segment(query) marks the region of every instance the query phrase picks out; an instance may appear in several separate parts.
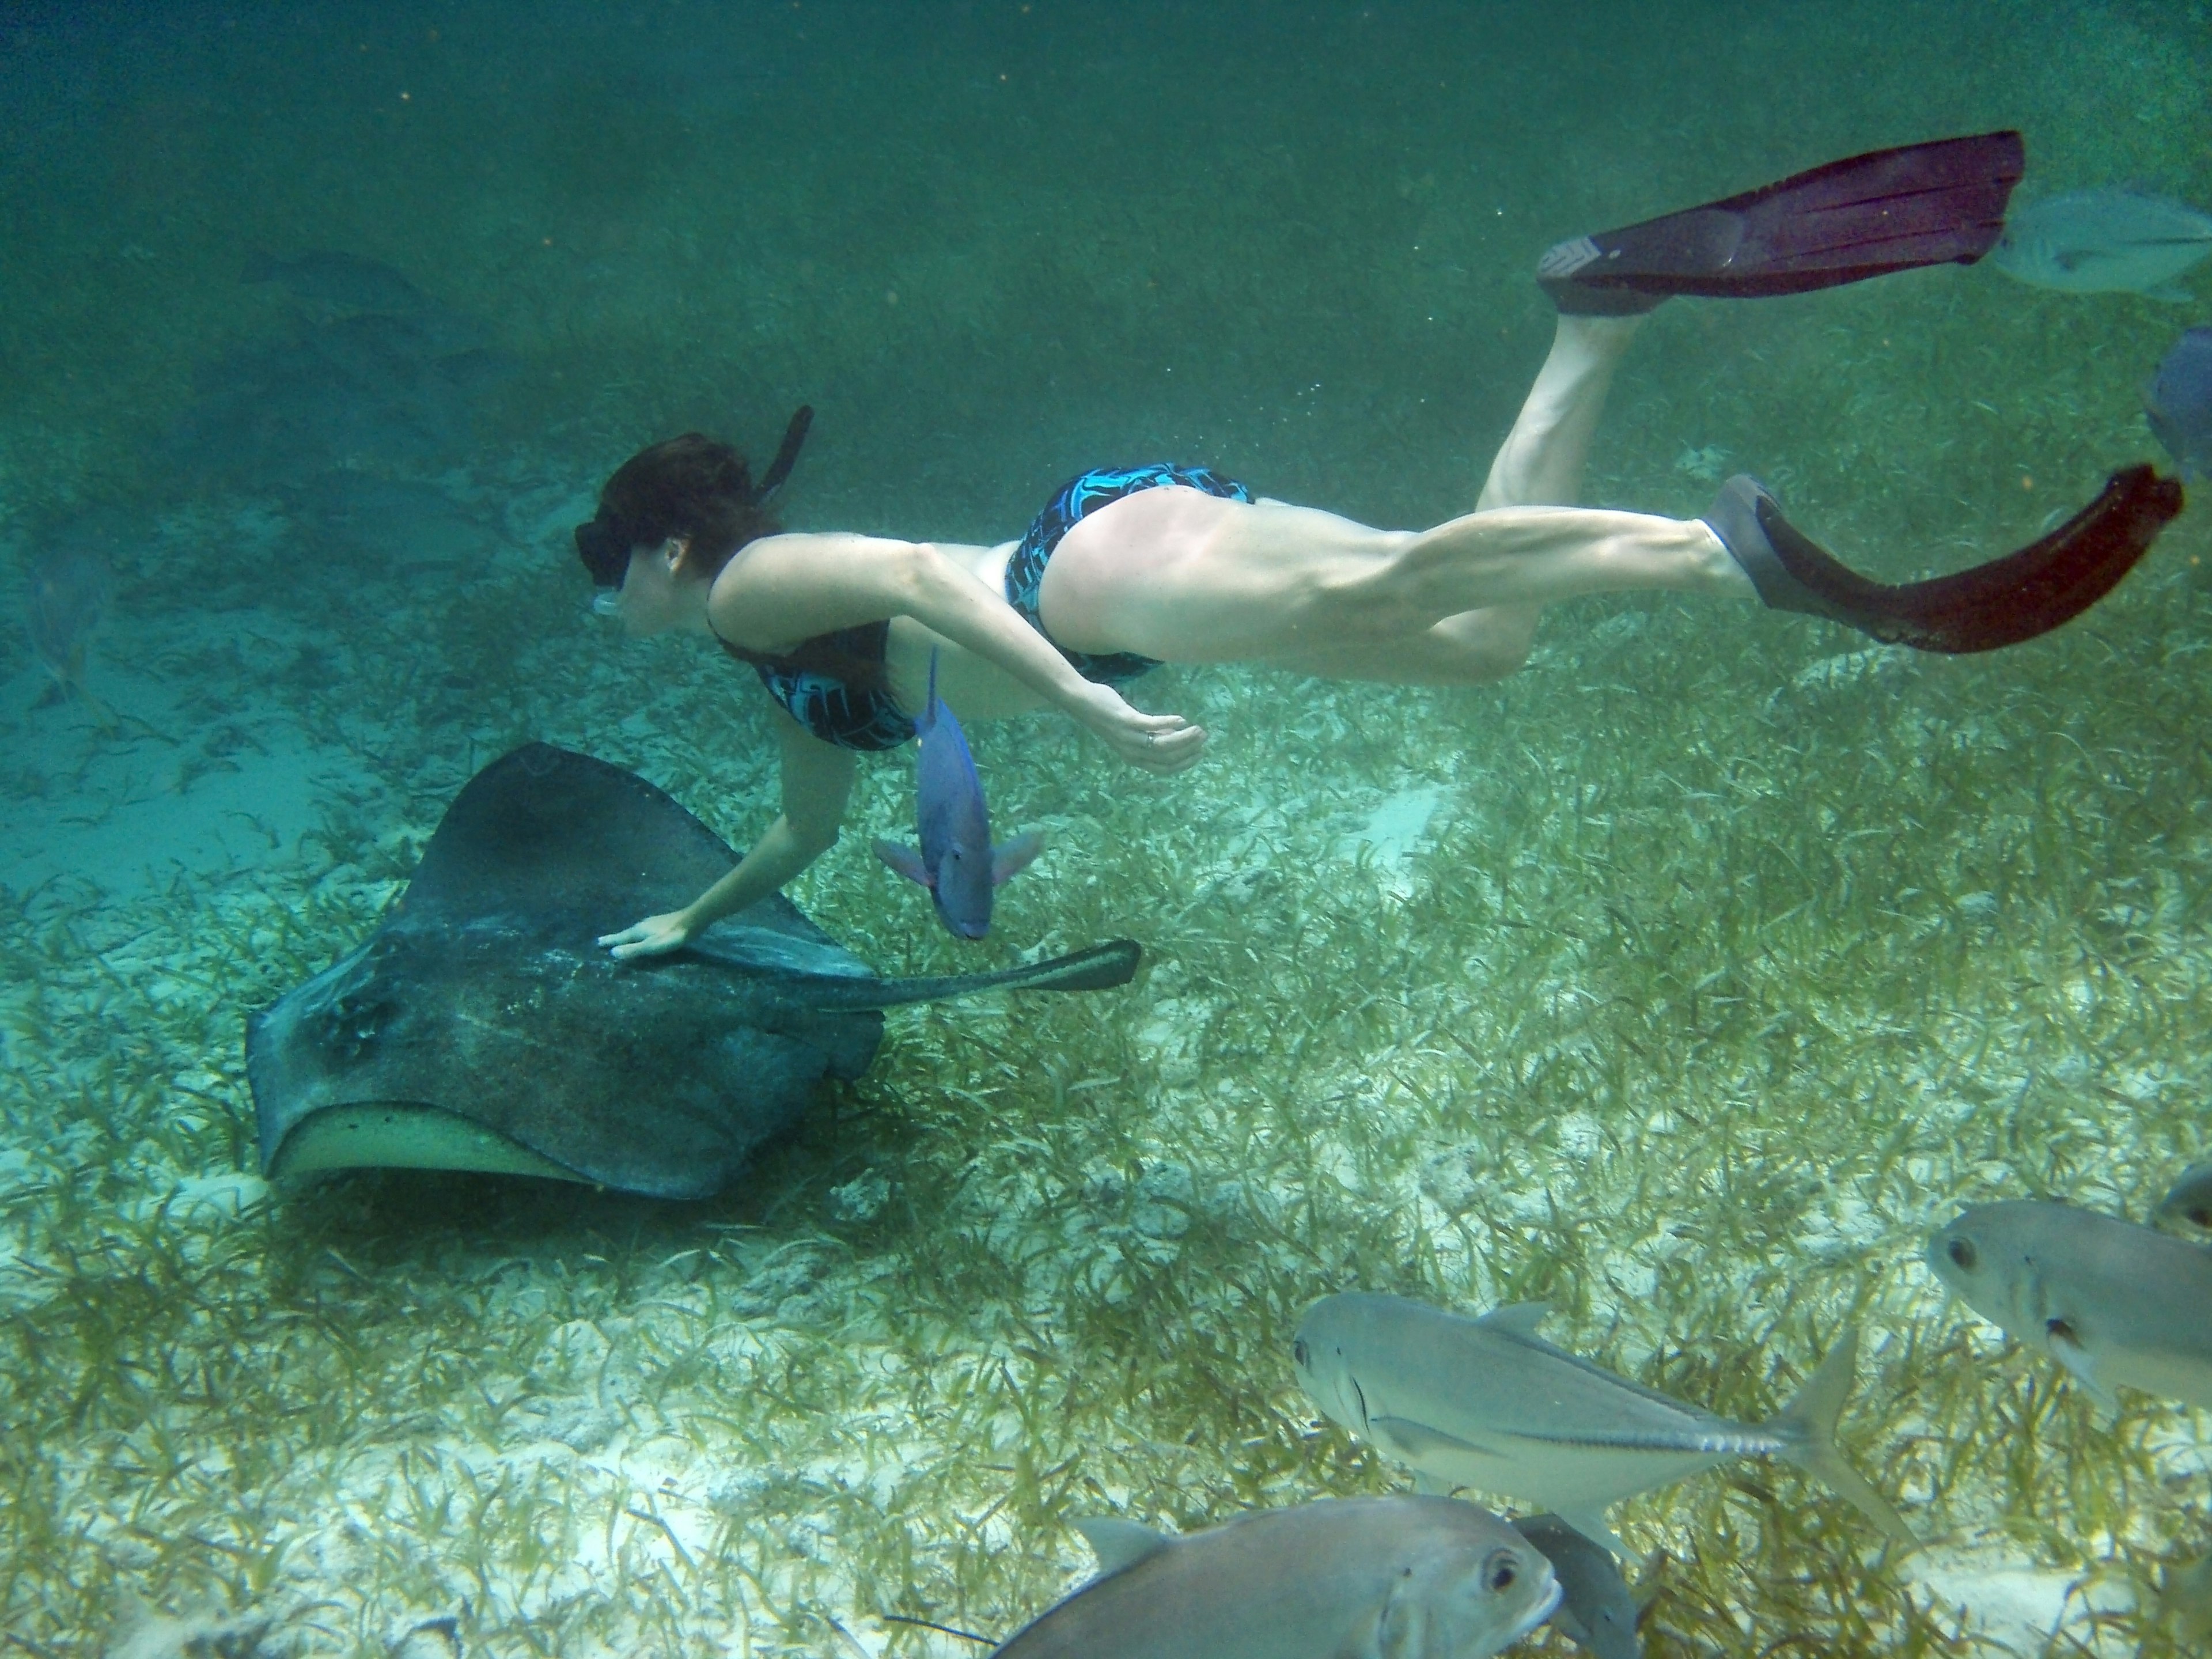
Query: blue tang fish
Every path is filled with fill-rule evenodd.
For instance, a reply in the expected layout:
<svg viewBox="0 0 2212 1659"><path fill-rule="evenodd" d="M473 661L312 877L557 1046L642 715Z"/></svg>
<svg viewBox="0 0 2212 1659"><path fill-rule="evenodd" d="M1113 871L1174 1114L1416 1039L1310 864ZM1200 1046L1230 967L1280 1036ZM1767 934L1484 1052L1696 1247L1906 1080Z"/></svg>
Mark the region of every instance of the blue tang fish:
<svg viewBox="0 0 2212 1659"><path fill-rule="evenodd" d="M2212 327L2198 326L2187 330L2160 364L2143 395L2148 419L2155 435L2175 459L2185 480L2212 480Z"/></svg>
<svg viewBox="0 0 2212 1659"><path fill-rule="evenodd" d="M872 844L877 855L894 871L928 888L944 926L957 937L975 941L987 936L995 890L1035 860L1043 848L1043 837L1033 830L995 848L992 844L986 802L976 769L959 723L936 693L937 653L932 651L927 703L916 724L919 740L917 825L920 850L879 838Z"/></svg>

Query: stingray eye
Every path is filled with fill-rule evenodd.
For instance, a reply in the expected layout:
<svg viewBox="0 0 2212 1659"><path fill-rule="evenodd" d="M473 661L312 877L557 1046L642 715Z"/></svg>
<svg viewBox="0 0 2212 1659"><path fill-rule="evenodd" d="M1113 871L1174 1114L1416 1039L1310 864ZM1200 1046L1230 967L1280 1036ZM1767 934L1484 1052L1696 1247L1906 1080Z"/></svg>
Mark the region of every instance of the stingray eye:
<svg viewBox="0 0 2212 1659"><path fill-rule="evenodd" d="M1511 1589L1519 1577L1519 1561L1510 1550L1501 1549L1492 1553L1485 1564L1482 1579L1485 1589L1492 1594L1501 1594Z"/></svg>
<svg viewBox="0 0 2212 1659"><path fill-rule="evenodd" d="M2068 1321L2061 1317L2053 1317L2046 1321L2046 1333L2052 1340L2079 1346L2079 1340L2075 1328Z"/></svg>
<svg viewBox="0 0 2212 1659"><path fill-rule="evenodd" d="M1293 1355L1295 1363L1301 1369L1310 1368L1310 1352L1308 1345L1303 1338L1294 1340Z"/></svg>
<svg viewBox="0 0 2212 1659"><path fill-rule="evenodd" d="M1955 1237L1947 1243L1946 1252L1952 1263L1962 1270L1970 1272L1977 1268L1978 1259L1978 1253L1971 1241L1964 1237Z"/></svg>
<svg viewBox="0 0 2212 1659"><path fill-rule="evenodd" d="M2201 1229L2212 1230L2212 1206L2198 1206L2191 1208L2185 1212L2185 1218L2192 1224Z"/></svg>

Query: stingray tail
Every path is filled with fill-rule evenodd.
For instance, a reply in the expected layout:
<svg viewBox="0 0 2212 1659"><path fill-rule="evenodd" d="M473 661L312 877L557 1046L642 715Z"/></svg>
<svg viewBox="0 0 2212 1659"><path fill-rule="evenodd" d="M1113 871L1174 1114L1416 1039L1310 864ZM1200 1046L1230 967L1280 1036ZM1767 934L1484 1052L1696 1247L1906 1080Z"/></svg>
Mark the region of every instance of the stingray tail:
<svg viewBox="0 0 2212 1659"><path fill-rule="evenodd" d="M1858 1341L1856 1329L1849 1329L1798 1394L1771 1424L1794 1443L1779 1455L1809 1472L1866 1515L1893 1541L1909 1546L1919 1541L1893 1505L1844 1461L1834 1441L1835 1428L1854 1381Z"/></svg>
<svg viewBox="0 0 2212 1659"><path fill-rule="evenodd" d="M1115 988L1130 981L1141 958L1141 949L1133 940L1116 939L1045 961L990 972L890 980L822 978L793 988L793 998L817 1008L878 1008L956 997L990 989L1089 991Z"/></svg>

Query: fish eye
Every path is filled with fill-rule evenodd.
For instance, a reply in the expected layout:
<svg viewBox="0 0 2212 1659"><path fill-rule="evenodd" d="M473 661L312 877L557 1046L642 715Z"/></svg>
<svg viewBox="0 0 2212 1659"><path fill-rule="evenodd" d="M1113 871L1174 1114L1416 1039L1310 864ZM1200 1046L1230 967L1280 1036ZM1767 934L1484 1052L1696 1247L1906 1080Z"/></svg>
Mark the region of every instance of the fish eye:
<svg viewBox="0 0 2212 1659"><path fill-rule="evenodd" d="M1954 1237L1946 1244L1946 1252L1952 1263L1964 1271L1973 1271L1978 1265L1978 1253L1970 1239L1961 1237Z"/></svg>
<svg viewBox="0 0 2212 1659"><path fill-rule="evenodd" d="M1305 1340L1302 1338L1294 1340L1293 1355L1295 1363L1301 1369L1310 1368L1310 1351Z"/></svg>
<svg viewBox="0 0 2212 1659"><path fill-rule="evenodd" d="M1512 1551L1502 1549L1493 1553L1486 1564L1482 1581L1486 1590L1493 1594L1500 1594L1510 1589L1517 1581L1519 1575L1519 1564Z"/></svg>

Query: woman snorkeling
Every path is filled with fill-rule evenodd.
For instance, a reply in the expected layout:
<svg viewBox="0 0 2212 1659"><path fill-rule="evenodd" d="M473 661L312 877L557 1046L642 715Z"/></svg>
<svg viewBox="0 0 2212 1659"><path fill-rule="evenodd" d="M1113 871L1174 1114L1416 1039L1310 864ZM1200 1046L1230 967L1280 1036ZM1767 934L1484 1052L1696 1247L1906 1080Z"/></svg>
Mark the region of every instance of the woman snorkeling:
<svg viewBox="0 0 2212 1659"><path fill-rule="evenodd" d="M1423 532L1384 531L1263 497L1205 467L1160 465L1085 472L1060 489L1021 538L988 547L780 530L766 511L802 447L811 411L799 410L758 484L734 449L694 433L647 447L617 470L575 541L628 634L700 633L753 666L779 712L783 811L734 869L682 909L644 919L599 939L621 958L665 953L784 885L836 842L860 750L895 748L912 737L933 650L945 698L968 720L1055 706L1138 767L1171 775L1197 762L1207 734L1180 716L1139 712L1118 689L1158 664L1249 661L1326 678L1445 685L1496 680L1523 665L1543 607L1586 595L1662 588L1698 592L1829 617L1875 637L1941 652L1983 651L2037 635L2078 614L2117 584L2179 507L2179 487L2141 467L2117 475L2099 500L2052 534L2004 558L1930 581L1889 587L1855 574L1789 525L1762 486L1736 477L1702 519L1572 507L1588 447L1616 366L1647 312L1674 294L1740 298L1806 291L1939 262L1972 263L1994 246L2024 159L2018 134L1999 132L1853 156L1727 200L1553 247L1538 274L1560 310L1553 344L1471 513Z"/></svg>

